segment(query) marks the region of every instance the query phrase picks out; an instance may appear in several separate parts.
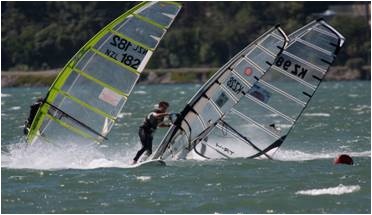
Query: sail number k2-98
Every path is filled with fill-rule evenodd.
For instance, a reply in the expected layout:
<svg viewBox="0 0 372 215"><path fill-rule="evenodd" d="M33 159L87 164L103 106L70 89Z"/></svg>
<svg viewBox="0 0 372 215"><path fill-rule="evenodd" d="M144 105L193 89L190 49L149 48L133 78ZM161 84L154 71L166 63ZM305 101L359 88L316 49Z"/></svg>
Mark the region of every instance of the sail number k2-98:
<svg viewBox="0 0 372 215"><path fill-rule="evenodd" d="M286 71L290 72L290 73L299 77L303 80L308 70L300 65L298 64L293 63L289 60L283 59L285 58L281 56L276 60L275 64L277 67L281 67L282 68Z"/></svg>

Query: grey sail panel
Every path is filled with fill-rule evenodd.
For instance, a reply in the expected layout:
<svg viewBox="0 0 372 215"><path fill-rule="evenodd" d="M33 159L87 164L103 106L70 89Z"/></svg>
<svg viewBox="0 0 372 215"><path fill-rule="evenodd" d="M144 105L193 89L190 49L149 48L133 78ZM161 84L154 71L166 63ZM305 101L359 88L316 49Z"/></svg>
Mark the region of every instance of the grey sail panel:
<svg viewBox="0 0 372 215"><path fill-rule="evenodd" d="M153 159L164 158L169 158L171 154L174 159L177 154L181 157L185 154L181 150L187 151L192 149L192 146L198 143L208 131L215 127L217 123L244 95L265 73L275 61L277 55L280 53L287 42L287 37L279 27L276 27L271 29L241 51L215 73L198 91L187 104L174 124L168 131L165 137L153 155Z"/></svg>
<svg viewBox="0 0 372 215"><path fill-rule="evenodd" d="M223 119L216 128L208 135L208 139L195 147L195 152L204 157L209 158L224 158L224 156L217 152L229 152L228 156L233 158L238 157L254 158L259 156L270 158L273 152L280 146L299 118L309 103L330 66L335 59L336 55L344 42L343 36L330 26L324 20L318 20L312 22L298 30L289 36L290 40L288 46L278 56L276 60L270 69L231 110Z"/></svg>

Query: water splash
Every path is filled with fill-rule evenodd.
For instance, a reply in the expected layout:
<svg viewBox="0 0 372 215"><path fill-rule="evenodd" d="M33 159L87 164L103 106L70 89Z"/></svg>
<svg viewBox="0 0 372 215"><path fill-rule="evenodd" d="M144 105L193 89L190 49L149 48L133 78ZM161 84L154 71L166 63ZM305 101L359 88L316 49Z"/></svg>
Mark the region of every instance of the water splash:
<svg viewBox="0 0 372 215"><path fill-rule="evenodd" d="M112 167L129 168L133 155L136 151L137 147L133 150L126 147L126 149L115 148L115 151L107 151L111 148L103 145L91 144L79 144L67 143L59 144L35 143L31 145L24 142L19 142L19 143L7 145L2 147L2 155L1 161L2 167L18 169L40 169L44 170L57 169L90 169L106 167Z"/></svg>

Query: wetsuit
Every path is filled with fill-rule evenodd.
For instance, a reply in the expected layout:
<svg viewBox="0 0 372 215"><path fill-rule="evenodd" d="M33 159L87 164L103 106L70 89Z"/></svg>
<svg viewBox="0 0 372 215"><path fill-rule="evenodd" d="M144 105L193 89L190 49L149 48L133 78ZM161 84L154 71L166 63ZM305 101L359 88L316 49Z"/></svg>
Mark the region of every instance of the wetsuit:
<svg viewBox="0 0 372 215"><path fill-rule="evenodd" d="M148 156L152 154L152 146L153 134L159 125L163 122L164 118L165 117L155 117L154 114L157 113L163 113L158 110L155 110L149 114L148 115L145 119L142 125L140 126L139 131L139 136L141 141L142 147L137 153L134 159L136 163L141 156L146 150Z"/></svg>
<svg viewBox="0 0 372 215"><path fill-rule="evenodd" d="M33 121L37 113L37 112L42 104L44 102L37 102L33 104L30 107L30 111L28 119L26 120L24 130L24 134L27 135L29 131L29 127L30 128Z"/></svg>

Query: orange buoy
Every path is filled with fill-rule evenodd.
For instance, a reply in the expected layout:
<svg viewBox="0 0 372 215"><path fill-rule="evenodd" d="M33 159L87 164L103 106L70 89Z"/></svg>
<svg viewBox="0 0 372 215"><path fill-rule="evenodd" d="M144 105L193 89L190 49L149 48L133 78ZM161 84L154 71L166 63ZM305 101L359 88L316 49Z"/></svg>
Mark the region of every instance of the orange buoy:
<svg viewBox="0 0 372 215"><path fill-rule="evenodd" d="M342 164L353 165L353 160L349 155L345 154L340 154L342 155L337 156L334 161L334 164Z"/></svg>

